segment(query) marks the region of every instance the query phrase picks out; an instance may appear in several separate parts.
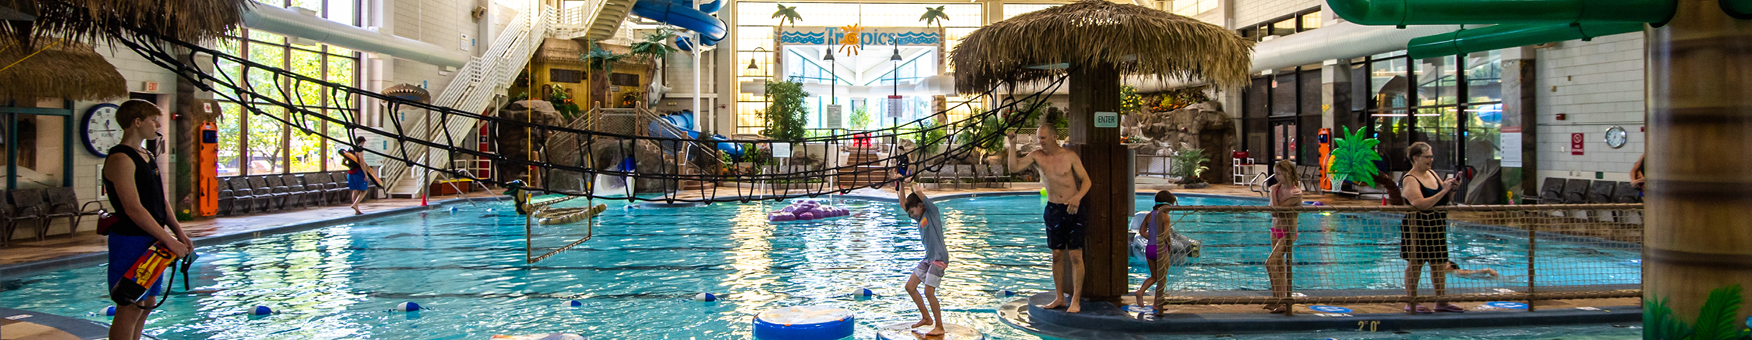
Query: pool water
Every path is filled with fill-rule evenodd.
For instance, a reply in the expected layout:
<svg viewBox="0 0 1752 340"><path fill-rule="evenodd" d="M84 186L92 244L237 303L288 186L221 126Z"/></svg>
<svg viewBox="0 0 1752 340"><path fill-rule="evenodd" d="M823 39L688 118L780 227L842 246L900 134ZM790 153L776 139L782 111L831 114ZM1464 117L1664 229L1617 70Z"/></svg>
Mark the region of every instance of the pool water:
<svg viewBox="0 0 1752 340"><path fill-rule="evenodd" d="M915 226L893 203L835 199L833 204L853 210L853 216L805 222L767 223L764 213L783 207L779 201L686 208L650 208L614 201L594 225L594 239L533 265L525 265L525 224L507 202L450 205L455 211L443 208L221 245L202 245L190 293L177 282L170 301L149 319L147 335L165 339L482 339L494 334L571 332L597 339L750 339L752 314L785 306L824 304L852 309L858 317L857 339L871 339L877 326L917 320L916 309L900 287L923 253ZM1040 339L1000 323L993 308L1012 299L999 291L1039 292L1049 288L1048 254L1039 220L1044 200L1033 195L942 200L951 263L939 295L947 321L976 328L992 339ZM1189 220L1176 227L1208 245L1203 257L1176 269L1175 289L1264 290L1265 277L1252 278L1263 258L1263 233L1234 233L1234 224ZM109 322L98 313L107 305L103 264L0 281L0 306ZM1455 232L1456 258L1495 258L1506 263L1515 258L1511 249L1491 249L1485 243L1504 242L1501 236ZM582 225L534 227L536 255L583 237L588 228ZM1391 256L1363 255L1346 260L1299 254L1298 262L1318 261L1383 271L1399 261ZM1369 282L1298 280L1298 289L1399 287L1390 275ZM1264 201L1187 195L1182 205L1259 205ZM1609 250L1560 255L1609 262L1636 256ZM1579 332L1577 327L1513 329L1528 337ZM1634 283L1636 268L1606 267L1629 279L1601 279L1603 283ZM397 303L412 301L428 309L417 313L390 312ZM1590 325L1585 329L1610 335L1636 334L1623 328ZM1320 223L1347 224L1309 217L1302 222L1303 230L1328 228ZM262 317L246 315L256 304L274 308L279 314ZM854 288L869 288L879 296L857 300L846 294ZM717 293L722 301L700 303L690 298L700 292ZM1332 331L1317 336L1369 338L1372 334ZM1132 284L1145 278L1145 268L1132 266ZM1424 338L1464 338L1463 332ZM1140 195L1136 206L1147 207L1151 198ZM563 307L570 300L582 301L583 307ZM581 198L560 206L583 206Z"/></svg>

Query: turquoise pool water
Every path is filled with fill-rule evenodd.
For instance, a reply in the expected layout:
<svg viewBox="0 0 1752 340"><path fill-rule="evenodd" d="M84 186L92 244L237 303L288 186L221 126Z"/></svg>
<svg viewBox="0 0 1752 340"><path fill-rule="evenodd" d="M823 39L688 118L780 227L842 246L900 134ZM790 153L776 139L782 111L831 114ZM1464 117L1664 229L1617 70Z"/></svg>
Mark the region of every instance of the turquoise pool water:
<svg viewBox="0 0 1752 340"><path fill-rule="evenodd" d="M693 208L645 208L614 201L595 226L595 239L534 265L524 265L524 224L506 202L450 205L457 210L439 209L201 248L191 294L178 285L170 301L151 317L147 334L164 339L482 339L494 334L572 332L598 339L749 339L751 316L759 311L792 305L827 304L853 309L859 317L858 339L872 339L874 327L917 319L913 304L899 288L922 252L916 230L892 203L836 199L834 204L852 209L853 216L818 221L770 223L764 217L780 203L717 204ZM1043 291L1051 280L1038 217L1044 202L1036 195L945 200L946 237L953 259L940 296L949 322L975 327L994 339L1039 339L999 323L993 309L1008 300L1000 290ZM1254 278L1263 259L1264 233L1247 230L1250 217L1240 216L1233 222L1187 220L1177 227L1207 244L1203 257L1175 270L1175 289L1264 290L1265 277ZM101 264L0 281L0 306L109 321L96 313L108 305ZM1499 261L1508 276L1516 256L1513 237L1457 229L1452 237L1457 259L1487 264ZM1591 274L1619 275L1599 283L1634 283L1636 267L1609 265L1635 259L1635 252L1612 249L1562 252L1542 241L1540 253L1562 261L1608 262ZM1385 234L1329 232L1329 239L1314 240L1320 231L1380 228L1367 217L1304 218L1302 242L1389 242L1366 239ZM1377 272L1404 265L1382 246L1365 246L1369 251L1329 258L1303 254L1297 261ZM1362 282L1310 279L1298 282L1298 289L1361 289L1399 287L1392 275L1359 276ZM534 247L553 249L585 235L583 226L535 226ZM1598 331L1608 335L1636 334L1615 326L1512 329L1525 337ZM1185 196L1184 204L1213 205L1261 204L1259 200ZM429 309L418 313L389 312L399 302L416 301ZM723 301L702 304L689 298L700 291L724 295ZM872 288L878 297L854 300L845 293L855 287ZM264 317L245 316L254 305L268 305L281 313ZM1320 338L1369 338L1386 334L1327 332ZM1476 331L1437 332L1423 338L1465 338ZM1133 266L1133 283L1143 280L1144 268ZM584 303L582 308L561 307L574 298ZM1140 196L1138 206L1148 206L1150 198ZM1242 337L1298 337L1263 334Z"/></svg>

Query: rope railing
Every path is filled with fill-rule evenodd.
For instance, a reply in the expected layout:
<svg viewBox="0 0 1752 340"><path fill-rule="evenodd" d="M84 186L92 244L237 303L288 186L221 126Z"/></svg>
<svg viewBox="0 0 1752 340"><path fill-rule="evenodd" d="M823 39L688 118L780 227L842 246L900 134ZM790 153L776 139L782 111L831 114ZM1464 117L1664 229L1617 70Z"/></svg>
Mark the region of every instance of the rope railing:
<svg viewBox="0 0 1752 340"><path fill-rule="evenodd" d="M1309 304L1430 303L1493 301L1523 302L1533 309L1534 302L1564 299L1624 298L1641 297L1642 204L1567 204L1535 205L1438 206L1424 213L1410 206L1312 206L1290 207L1238 206L1166 206L1174 231L1202 242L1202 258L1169 270L1166 304ZM1294 225L1294 232L1273 232L1273 226L1285 226ZM1416 294L1407 289L1408 282L1416 282ZM1440 270L1432 280L1430 265ZM1288 247L1276 246L1292 236ZM1408 281L1408 273L1416 273L1417 281ZM1410 271L1413 262L1426 264ZM1451 261L1457 268L1445 268Z"/></svg>
<svg viewBox="0 0 1752 340"><path fill-rule="evenodd" d="M841 164L835 152L824 156L824 164L840 164L792 172L749 175L728 175L711 172L684 174L680 162L644 158L638 162L661 162L647 171L625 170L606 164L593 164L589 167L518 158L456 146L466 134L447 133L419 138L423 129L406 126L399 119L386 119L387 127L362 126L351 116L360 101L370 99L383 104L389 113L407 109L427 110L441 121L433 125L423 121L421 127L434 125L434 131L456 120L478 120L503 127L532 131L530 144L539 144L534 135L577 134L576 143L591 146L599 139L614 141L616 154L627 155L636 144L677 145L698 142L694 139L631 135L540 124L484 115L443 106L406 100L320 79L320 75L305 75L263 64L203 46L156 35L145 30L127 29L114 33L117 42L222 99L239 103L248 112L280 122L303 133L316 135L342 145L351 145L351 134L370 133L394 139L394 149L383 151L359 148L363 152L383 156L396 165L421 168L502 185L517 178L480 179L449 167L447 161L432 166L419 161L415 150L432 150L489 159L497 164L662 181L666 184L686 180L714 183L732 181L809 183L810 179L886 171L900 153L885 158ZM1044 96L1062 86L1066 78L1061 76L1042 91L1021 98L992 96L997 86L950 108L950 111L983 99L999 100L999 106L945 125L926 124L932 116L886 128L790 140L723 140L716 143L737 143L770 150L775 145L849 145L855 139L892 137L918 140L922 144L938 144L1008 110L1033 111L1045 105ZM628 200L678 202L746 201L753 197L776 199L816 196L893 183L902 179L890 179L857 187L834 187L823 181L806 185L804 191L760 194L739 189L731 196L720 195L715 186L697 197L681 198L679 188L669 187L659 196L622 197ZM316 87L328 93L330 107L341 108L337 117L310 110L308 98L287 92L287 86L258 89L226 72L211 72L178 60L180 55L192 61L211 61L211 65L226 65L263 83ZM981 142L1003 137L1002 133L988 133L958 145L947 145L949 151L913 158L916 163L932 170L973 150ZM334 124L346 128L348 136L317 133L318 123ZM530 187L535 192L597 197L592 192ZM1012 115L999 118L1002 131L1018 127L1025 115ZM593 147L581 147L583 159L598 159Z"/></svg>

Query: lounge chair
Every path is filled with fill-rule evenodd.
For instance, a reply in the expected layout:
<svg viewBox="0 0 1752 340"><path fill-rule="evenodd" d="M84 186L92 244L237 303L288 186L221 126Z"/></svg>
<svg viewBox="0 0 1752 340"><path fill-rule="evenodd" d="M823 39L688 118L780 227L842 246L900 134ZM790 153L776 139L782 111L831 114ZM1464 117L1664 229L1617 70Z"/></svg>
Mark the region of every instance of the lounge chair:
<svg viewBox="0 0 1752 340"><path fill-rule="evenodd" d="M24 189L20 190L13 190L8 193L12 213L11 220L37 220L36 239L40 241L44 239L49 225L49 220L44 212L47 204L42 197L41 189ZM12 228L18 228L15 223ZM6 236L10 237L10 233Z"/></svg>
<svg viewBox="0 0 1752 340"><path fill-rule="evenodd" d="M69 236L75 235L80 224L85 216L95 216L100 214L105 210L102 202L94 200L80 203L75 190L71 187L59 187L47 189L48 206L45 216L49 221L58 218L66 218L70 224ZM94 204L97 208L92 208Z"/></svg>
<svg viewBox="0 0 1752 340"><path fill-rule="evenodd" d="M1593 203L1600 204L1613 202L1613 193L1617 182L1611 181L1594 181L1591 186L1590 190L1587 195L1587 203Z"/></svg>
<svg viewBox="0 0 1752 340"><path fill-rule="evenodd" d="M41 216L30 208L24 209L16 209L5 196L10 196L8 192L5 194L0 194L0 246L8 244L13 235L20 220L39 219Z"/></svg>
<svg viewBox="0 0 1752 340"><path fill-rule="evenodd" d="M1564 201L1563 196L1566 180L1561 178L1549 177L1544 180L1544 182L1540 189L1539 204L1560 204Z"/></svg>
<svg viewBox="0 0 1752 340"><path fill-rule="evenodd" d="M267 211L271 202L271 197L267 191L272 189L257 189L246 177L229 177L227 181L240 203L247 202L247 204L242 204L240 209L238 209L238 213L249 213Z"/></svg>
<svg viewBox="0 0 1752 340"><path fill-rule="evenodd" d="M1616 203L1642 203L1641 190L1636 189L1634 185L1630 182L1617 182L1612 201Z"/></svg>
<svg viewBox="0 0 1752 340"><path fill-rule="evenodd" d="M1567 204L1582 204L1587 203L1588 196L1588 192L1590 188L1590 181L1585 179L1569 179L1566 184L1563 196L1563 202Z"/></svg>
<svg viewBox="0 0 1752 340"><path fill-rule="evenodd" d="M285 186L275 186L268 182L265 176L251 176L246 179L254 192L258 195L267 194L269 203L268 208L275 210L285 209L288 205L291 194Z"/></svg>

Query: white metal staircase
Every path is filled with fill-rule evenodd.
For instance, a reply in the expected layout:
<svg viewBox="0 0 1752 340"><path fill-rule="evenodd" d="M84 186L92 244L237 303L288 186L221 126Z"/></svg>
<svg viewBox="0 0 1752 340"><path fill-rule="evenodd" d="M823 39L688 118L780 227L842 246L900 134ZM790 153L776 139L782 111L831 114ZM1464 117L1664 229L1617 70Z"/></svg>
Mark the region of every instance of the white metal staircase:
<svg viewBox="0 0 1752 340"><path fill-rule="evenodd" d="M544 6L541 12L532 16L530 12L520 13L482 56L473 58L459 70L457 74L432 103L436 105L474 113L482 113L498 90L509 85L530 60L543 38L547 37L556 14L553 8ZM475 133L476 119L452 116L443 122L438 114L426 114L416 122L403 122L407 137L425 140L437 141L453 138L451 147L468 147L465 142L467 136ZM412 169L402 162L386 162L381 172L384 177L393 178L385 190L395 197L411 197L418 194L427 175L423 168ZM445 150L410 145L406 153L410 160L427 164L449 164L449 152ZM391 145L388 154L401 156L400 145Z"/></svg>
<svg viewBox="0 0 1752 340"><path fill-rule="evenodd" d="M594 41L600 41L614 37L628 15L636 0L588 0L581 5L561 11L555 26L554 38L568 39L583 38Z"/></svg>

